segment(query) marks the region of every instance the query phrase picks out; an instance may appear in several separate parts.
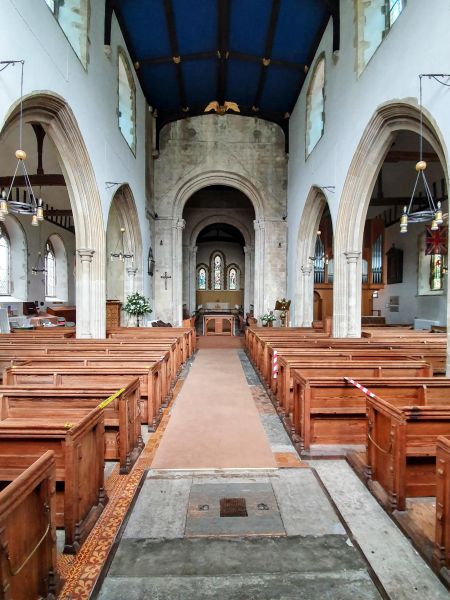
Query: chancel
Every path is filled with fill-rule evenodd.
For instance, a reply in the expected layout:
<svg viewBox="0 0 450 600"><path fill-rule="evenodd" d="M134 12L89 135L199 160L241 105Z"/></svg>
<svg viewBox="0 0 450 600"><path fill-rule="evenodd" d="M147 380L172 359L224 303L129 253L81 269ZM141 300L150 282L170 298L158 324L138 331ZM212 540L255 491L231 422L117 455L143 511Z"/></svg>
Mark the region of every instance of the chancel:
<svg viewBox="0 0 450 600"><path fill-rule="evenodd" d="M450 593L450 376L448 268L450 101L448 1L386 0L12 0L1 2L0 43L0 600L239 599L445 599Z"/></svg>

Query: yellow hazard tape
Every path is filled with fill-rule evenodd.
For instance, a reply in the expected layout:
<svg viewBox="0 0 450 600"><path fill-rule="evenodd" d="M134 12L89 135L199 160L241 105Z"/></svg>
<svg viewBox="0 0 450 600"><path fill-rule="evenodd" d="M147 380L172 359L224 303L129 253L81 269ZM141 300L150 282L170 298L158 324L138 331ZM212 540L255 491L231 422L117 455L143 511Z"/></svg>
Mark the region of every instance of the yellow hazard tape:
<svg viewBox="0 0 450 600"><path fill-rule="evenodd" d="M103 409L104 408L122 394L126 388L124 387L123 387L100 403L98 406Z"/></svg>

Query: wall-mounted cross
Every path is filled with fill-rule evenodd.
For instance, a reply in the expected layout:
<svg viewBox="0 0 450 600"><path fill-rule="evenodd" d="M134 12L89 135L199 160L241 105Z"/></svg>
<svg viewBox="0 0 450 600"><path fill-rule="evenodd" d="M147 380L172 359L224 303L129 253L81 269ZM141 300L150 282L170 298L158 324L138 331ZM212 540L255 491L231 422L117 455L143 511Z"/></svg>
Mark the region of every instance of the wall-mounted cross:
<svg viewBox="0 0 450 600"><path fill-rule="evenodd" d="M171 276L166 273L168 272L165 272L163 276L160 277L165 280L165 290L167 290L167 280L171 278Z"/></svg>

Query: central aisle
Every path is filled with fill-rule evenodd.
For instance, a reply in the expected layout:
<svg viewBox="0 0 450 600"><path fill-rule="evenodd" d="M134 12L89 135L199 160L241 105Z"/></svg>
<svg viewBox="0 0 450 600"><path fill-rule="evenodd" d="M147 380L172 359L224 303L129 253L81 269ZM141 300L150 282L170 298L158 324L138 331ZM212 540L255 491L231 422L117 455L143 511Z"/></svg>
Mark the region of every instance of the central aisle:
<svg viewBox="0 0 450 600"><path fill-rule="evenodd" d="M252 396L236 349L200 349L191 368L173 408L170 420L152 464L152 469L227 469L276 468L276 463Z"/></svg>

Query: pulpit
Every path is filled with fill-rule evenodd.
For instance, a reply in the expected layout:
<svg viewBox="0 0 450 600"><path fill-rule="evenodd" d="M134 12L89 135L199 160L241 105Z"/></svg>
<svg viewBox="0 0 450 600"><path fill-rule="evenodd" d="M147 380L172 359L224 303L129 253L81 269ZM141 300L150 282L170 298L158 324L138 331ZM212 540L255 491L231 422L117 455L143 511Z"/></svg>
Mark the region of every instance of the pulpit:
<svg viewBox="0 0 450 600"><path fill-rule="evenodd" d="M118 300L106 300L106 330L120 327L122 302Z"/></svg>

